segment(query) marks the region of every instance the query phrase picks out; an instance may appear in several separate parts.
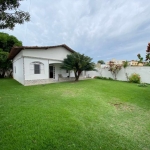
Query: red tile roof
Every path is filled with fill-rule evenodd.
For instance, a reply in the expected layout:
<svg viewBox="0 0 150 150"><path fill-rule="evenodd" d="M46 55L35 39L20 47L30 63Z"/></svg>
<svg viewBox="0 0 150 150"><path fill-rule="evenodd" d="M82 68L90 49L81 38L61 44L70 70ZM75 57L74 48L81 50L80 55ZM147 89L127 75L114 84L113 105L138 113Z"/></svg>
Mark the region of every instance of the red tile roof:
<svg viewBox="0 0 150 150"><path fill-rule="evenodd" d="M39 49L47 49L52 48L63 47L67 49L69 51L73 53L75 52L75 51L71 49L71 48L64 44L60 45L52 46L39 46L41 47L37 46L18 46L20 47L16 46L12 47L12 48L9 54L8 59L13 59L18 53L24 49L33 49L31 50L36 49L34 50Z"/></svg>

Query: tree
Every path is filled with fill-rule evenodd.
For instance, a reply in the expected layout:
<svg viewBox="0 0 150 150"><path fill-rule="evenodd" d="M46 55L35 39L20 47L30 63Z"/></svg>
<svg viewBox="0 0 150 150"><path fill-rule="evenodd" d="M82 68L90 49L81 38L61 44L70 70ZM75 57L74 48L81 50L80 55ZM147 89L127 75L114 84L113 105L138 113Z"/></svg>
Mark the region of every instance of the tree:
<svg viewBox="0 0 150 150"><path fill-rule="evenodd" d="M15 36L10 35L6 33L0 32L0 47L3 51L8 52L10 51L13 46L22 46L22 42L18 40Z"/></svg>
<svg viewBox="0 0 150 150"><path fill-rule="evenodd" d="M12 62L11 61L7 59L9 54L8 52L3 52L5 51L0 50L0 78L4 78L6 73L6 71L9 75L10 76L12 72Z"/></svg>
<svg viewBox="0 0 150 150"><path fill-rule="evenodd" d="M12 63L11 61L7 59L9 54L9 52L13 46L22 46L22 42L20 41L15 37L11 35L4 33L0 32L0 78L4 78L7 72L8 77L9 76L10 76L12 72Z"/></svg>
<svg viewBox="0 0 150 150"><path fill-rule="evenodd" d="M150 64L150 44L149 42L147 47L146 54L146 59L144 60L149 61L148 64ZM143 56L142 58L140 54L137 55L137 56L139 59L138 63L142 63L143 61Z"/></svg>
<svg viewBox="0 0 150 150"><path fill-rule="evenodd" d="M140 54L137 55L139 59L138 63L142 63L143 61L143 56L142 58Z"/></svg>
<svg viewBox="0 0 150 150"><path fill-rule="evenodd" d="M109 64L109 68L108 72L109 70L112 74L115 80L117 80L117 75L120 70L121 70L122 66L123 65L116 64L112 61L110 61Z"/></svg>
<svg viewBox="0 0 150 150"><path fill-rule="evenodd" d="M7 29L5 28L13 29L15 26L15 24L22 24L26 21L29 21L30 20L30 16L28 12L26 12L19 10L18 9L20 5L20 1L23 1L21 0L0 0L0 29Z"/></svg>
<svg viewBox="0 0 150 150"><path fill-rule="evenodd" d="M102 60L100 60L96 63L104 64L106 63Z"/></svg>
<svg viewBox="0 0 150 150"><path fill-rule="evenodd" d="M64 59L62 65L61 64L61 69L65 69L71 71L69 70L73 70L75 75L75 81L78 81L79 77L83 70L85 71L96 70L94 69L95 65L92 61L91 63L92 59L92 58L89 57L84 55L85 54L81 54L76 52L74 53L73 53L69 55L66 56L68 57Z"/></svg>
<svg viewBox="0 0 150 150"><path fill-rule="evenodd" d="M146 54L147 52L146 57L146 61L149 61L150 64L150 44L149 42L147 47Z"/></svg>

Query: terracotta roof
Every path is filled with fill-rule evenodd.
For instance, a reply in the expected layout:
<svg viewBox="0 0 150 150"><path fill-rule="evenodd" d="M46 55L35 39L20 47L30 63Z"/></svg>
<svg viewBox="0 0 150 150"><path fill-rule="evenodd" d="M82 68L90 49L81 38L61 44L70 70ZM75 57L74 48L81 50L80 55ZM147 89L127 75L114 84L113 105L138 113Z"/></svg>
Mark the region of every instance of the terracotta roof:
<svg viewBox="0 0 150 150"><path fill-rule="evenodd" d="M21 50L26 49L36 49L34 50L39 49L47 49L52 48L63 47L67 49L69 51L73 53L75 52L75 51L71 49L71 48L64 44L60 45L52 46L18 46L20 47L16 46L12 47L12 48L9 54L8 59L13 59Z"/></svg>

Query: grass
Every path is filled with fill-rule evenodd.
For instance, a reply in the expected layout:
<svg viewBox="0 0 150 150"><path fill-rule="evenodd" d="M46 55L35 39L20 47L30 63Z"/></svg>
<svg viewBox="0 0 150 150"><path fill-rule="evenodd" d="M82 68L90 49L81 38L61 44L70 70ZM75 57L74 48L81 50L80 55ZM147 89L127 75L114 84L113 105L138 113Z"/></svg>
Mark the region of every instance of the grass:
<svg viewBox="0 0 150 150"><path fill-rule="evenodd" d="M0 149L3 150L96 150L100 149L105 150L150 150L150 86L145 88L141 88L134 84L122 82L102 80L95 79L91 80L81 81L77 83L60 83L25 87L11 79L1 79L0 82Z"/></svg>

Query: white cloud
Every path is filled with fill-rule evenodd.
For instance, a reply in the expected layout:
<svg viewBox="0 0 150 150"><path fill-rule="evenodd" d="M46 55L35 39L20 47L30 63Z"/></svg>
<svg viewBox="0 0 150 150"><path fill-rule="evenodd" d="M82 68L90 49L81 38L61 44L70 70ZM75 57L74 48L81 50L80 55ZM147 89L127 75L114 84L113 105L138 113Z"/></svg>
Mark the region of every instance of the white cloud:
<svg viewBox="0 0 150 150"><path fill-rule="evenodd" d="M19 40L23 41L23 45L55 45L65 43L69 46L75 50L90 56L96 61L100 58L105 60L109 57L116 58L120 57L120 59L124 58L129 59L136 59L136 51L144 54L148 42L150 42L150 37L149 33L150 25L150 4L149 0L112 0L101 0L103 1L95 0L75 0L49 0L45 1L41 0L28 0L22 2L21 9L28 11L29 9L31 16L31 21L22 25L17 25L13 31L5 30L2 32L7 32L16 36Z"/></svg>

